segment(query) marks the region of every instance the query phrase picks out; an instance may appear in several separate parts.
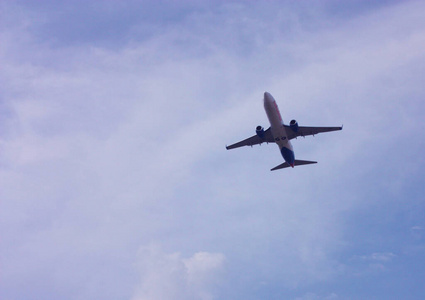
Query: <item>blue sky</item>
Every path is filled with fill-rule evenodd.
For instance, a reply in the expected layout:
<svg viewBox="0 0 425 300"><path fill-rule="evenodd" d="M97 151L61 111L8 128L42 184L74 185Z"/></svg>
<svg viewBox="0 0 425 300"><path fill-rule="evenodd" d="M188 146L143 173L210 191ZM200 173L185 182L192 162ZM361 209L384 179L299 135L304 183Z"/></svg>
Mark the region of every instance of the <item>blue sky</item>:
<svg viewBox="0 0 425 300"><path fill-rule="evenodd" d="M0 41L0 177L1 263L0 298L5 299L329 299L424 299L425 270L424 135L425 22L423 15L425 4L419 1L261 1L200 3L193 1L134 1L5 1L1 2ZM257 125L269 126L261 103L264 91L270 92L278 102L284 121L296 119L300 125L344 126L343 131L293 141L296 158L319 161L314 165L272 172L268 171L283 161L276 146L268 145L226 151L224 146L252 135Z"/></svg>

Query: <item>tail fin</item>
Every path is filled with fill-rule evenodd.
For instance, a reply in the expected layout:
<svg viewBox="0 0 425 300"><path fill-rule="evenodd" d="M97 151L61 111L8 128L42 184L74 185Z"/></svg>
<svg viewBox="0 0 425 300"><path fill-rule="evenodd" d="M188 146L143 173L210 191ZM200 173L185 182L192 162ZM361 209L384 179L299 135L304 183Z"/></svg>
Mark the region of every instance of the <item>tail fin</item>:
<svg viewBox="0 0 425 300"><path fill-rule="evenodd" d="M294 161L294 166L300 165L313 164L318 163L315 161L297 160ZM283 163L271 169L271 171L272 171L284 168L290 167L292 165L290 165L286 162Z"/></svg>

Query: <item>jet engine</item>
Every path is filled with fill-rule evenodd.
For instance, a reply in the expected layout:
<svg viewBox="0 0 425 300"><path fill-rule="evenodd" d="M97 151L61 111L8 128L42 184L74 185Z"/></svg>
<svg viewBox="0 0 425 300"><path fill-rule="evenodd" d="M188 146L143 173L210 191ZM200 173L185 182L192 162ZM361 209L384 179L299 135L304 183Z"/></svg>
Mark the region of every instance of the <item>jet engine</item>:
<svg viewBox="0 0 425 300"><path fill-rule="evenodd" d="M289 125L291 129L295 132L299 131L298 130L298 126L299 128L297 121L295 120L291 120Z"/></svg>
<svg viewBox="0 0 425 300"><path fill-rule="evenodd" d="M257 136L260 136L258 137L263 138L265 133L264 130L264 128L263 127L259 125L259 126L256 127L256 132Z"/></svg>

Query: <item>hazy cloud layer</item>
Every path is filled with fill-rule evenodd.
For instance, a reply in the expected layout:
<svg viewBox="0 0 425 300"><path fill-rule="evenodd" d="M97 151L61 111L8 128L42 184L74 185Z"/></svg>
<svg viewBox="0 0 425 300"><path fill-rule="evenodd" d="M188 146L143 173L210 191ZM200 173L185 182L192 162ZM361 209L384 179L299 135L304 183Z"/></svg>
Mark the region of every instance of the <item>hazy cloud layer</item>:
<svg viewBox="0 0 425 300"><path fill-rule="evenodd" d="M0 147L1 263L0 298L13 299L239 299L372 299L405 298L408 289L412 300L423 297L424 221L423 153L425 53L424 4L413 1L373 4L354 1L343 4L332 1L318 3L242 2L207 4L165 2L160 5L149 1L63 2L4 1L1 6L0 49ZM265 89L274 95L286 122L295 117L301 125L344 125L343 131L293 141L297 158L318 160L320 164L276 172L268 171L283 161L275 145L226 151L224 146L254 134L255 125L268 126L261 102Z"/></svg>

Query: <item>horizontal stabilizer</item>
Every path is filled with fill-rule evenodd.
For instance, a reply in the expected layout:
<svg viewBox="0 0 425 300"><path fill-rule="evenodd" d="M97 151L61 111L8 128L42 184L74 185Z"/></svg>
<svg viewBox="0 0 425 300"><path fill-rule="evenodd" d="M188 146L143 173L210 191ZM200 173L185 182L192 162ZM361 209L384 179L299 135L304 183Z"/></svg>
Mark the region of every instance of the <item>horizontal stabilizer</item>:
<svg viewBox="0 0 425 300"><path fill-rule="evenodd" d="M300 165L313 164L318 163L315 161L297 160L294 161L294 166ZM271 171L272 171L284 168L290 167L290 165L286 162L283 163L271 169Z"/></svg>

